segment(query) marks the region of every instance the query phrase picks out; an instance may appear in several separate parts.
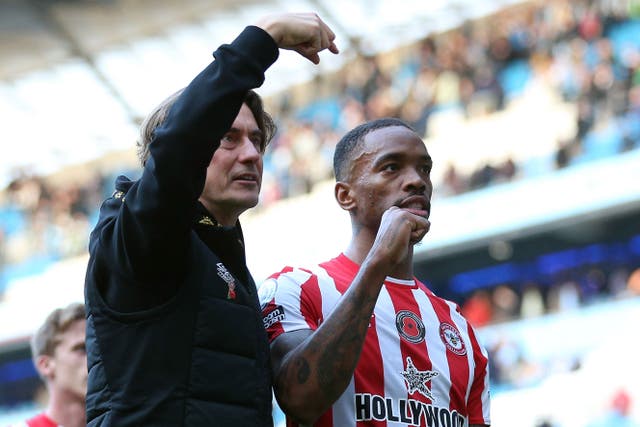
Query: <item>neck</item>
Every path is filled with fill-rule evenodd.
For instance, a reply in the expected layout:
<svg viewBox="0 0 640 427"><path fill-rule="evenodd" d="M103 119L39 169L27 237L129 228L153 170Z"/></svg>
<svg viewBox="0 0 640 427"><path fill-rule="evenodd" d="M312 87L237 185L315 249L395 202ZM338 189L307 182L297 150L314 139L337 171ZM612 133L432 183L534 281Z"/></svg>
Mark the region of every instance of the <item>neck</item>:
<svg viewBox="0 0 640 427"><path fill-rule="evenodd" d="M207 203L207 201L201 198L200 201L207 210L215 219L220 225L227 227L231 227L235 226L238 220L240 213L235 212L231 212L223 207L221 207Z"/></svg>
<svg viewBox="0 0 640 427"><path fill-rule="evenodd" d="M86 415L85 400L69 393L59 392L50 393L50 402L45 412L48 417L59 425L66 427L82 427L86 426Z"/></svg>
<svg viewBox="0 0 640 427"><path fill-rule="evenodd" d="M344 253L347 257L359 265L362 265L372 248L377 234L370 233L365 228L358 230L354 230L350 243ZM411 246L407 252L407 255L392 267L386 275L397 279L410 280L414 278L413 265L413 246Z"/></svg>

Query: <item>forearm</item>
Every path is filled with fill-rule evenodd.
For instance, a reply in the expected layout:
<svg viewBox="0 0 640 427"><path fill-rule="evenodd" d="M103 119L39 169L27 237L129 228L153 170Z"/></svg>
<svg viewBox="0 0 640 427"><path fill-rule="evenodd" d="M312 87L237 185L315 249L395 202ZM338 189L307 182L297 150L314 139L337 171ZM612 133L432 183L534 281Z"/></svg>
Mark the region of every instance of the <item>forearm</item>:
<svg viewBox="0 0 640 427"><path fill-rule="evenodd" d="M287 355L280 367L276 367L275 393L278 401L288 415L304 423L311 423L321 416L342 394L350 381L360 356L380 289L386 275L384 269L378 265L364 265L331 314L325 318L321 326Z"/></svg>

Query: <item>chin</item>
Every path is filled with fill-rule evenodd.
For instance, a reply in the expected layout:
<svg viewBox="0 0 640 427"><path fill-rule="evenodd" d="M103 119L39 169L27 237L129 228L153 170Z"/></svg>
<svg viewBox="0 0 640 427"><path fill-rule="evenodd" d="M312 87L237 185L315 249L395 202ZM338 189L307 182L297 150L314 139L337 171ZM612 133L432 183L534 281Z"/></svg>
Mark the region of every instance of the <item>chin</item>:
<svg viewBox="0 0 640 427"><path fill-rule="evenodd" d="M256 195L256 197L246 198L244 198L237 200L237 205L243 208L246 210L253 208L258 205L259 199Z"/></svg>

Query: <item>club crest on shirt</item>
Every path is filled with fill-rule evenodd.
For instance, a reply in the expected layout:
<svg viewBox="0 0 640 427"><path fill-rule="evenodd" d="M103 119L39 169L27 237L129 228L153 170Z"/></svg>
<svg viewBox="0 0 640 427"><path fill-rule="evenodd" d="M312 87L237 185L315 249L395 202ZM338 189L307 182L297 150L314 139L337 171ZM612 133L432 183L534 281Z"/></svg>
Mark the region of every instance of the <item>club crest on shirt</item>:
<svg viewBox="0 0 640 427"><path fill-rule="evenodd" d="M466 347L459 332L456 327L448 323L444 322L440 324L439 330L441 339L447 348L449 350L455 354L461 356L465 355L467 352Z"/></svg>
<svg viewBox="0 0 640 427"><path fill-rule="evenodd" d="M415 392L419 392L433 402L435 402L435 399L430 389L426 383L439 374L438 372L429 370L423 371L418 370L413 363L411 357L406 357L406 368L402 373L406 383L409 394L414 394Z"/></svg>
<svg viewBox="0 0 640 427"><path fill-rule="evenodd" d="M421 319L413 312L406 310L401 310L396 315L396 327L400 336L409 343L416 344L423 342L425 337L425 326Z"/></svg>
<svg viewBox="0 0 640 427"><path fill-rule="evenodd" d="M235 280L231 274L222 263L217 263L217 273L219 277L223 279L226 283L228 287L227 299L231 299L236 300L235 284Z"/></svg>

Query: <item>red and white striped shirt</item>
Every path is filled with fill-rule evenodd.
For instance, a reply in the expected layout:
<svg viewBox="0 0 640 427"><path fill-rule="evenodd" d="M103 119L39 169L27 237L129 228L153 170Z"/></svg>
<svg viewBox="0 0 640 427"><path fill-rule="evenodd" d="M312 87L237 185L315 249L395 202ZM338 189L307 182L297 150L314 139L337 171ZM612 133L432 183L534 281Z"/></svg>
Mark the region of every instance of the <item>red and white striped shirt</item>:
<svg viewBox="0 0 640 427"><path fill-rule="evenodd" d="M361 355L350 383L345 391L333 405L313 426L322 427L379 426L443 426L460 427L472 424L489 425L489 382L487 353L478 341L471 325L465 320L456 304L436 296L419 280L400 280L387 277L379 295ZM283 333L304 329L316 330L331 312L358 272L359 266L342 254L337 257L311 270L287 267L269 278L259 288L264 324L271 342ZM288 420L288 427L297 425Z"/></svg>
<svg viewBox="0 0 640 427"><path fill-rule="evenodd" d="M62 427L48 417L45 413L41 413L27 420L23 423L11 425L8 427Z"/></svg>

